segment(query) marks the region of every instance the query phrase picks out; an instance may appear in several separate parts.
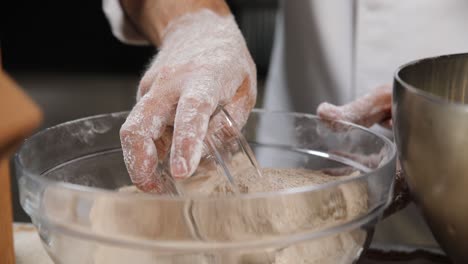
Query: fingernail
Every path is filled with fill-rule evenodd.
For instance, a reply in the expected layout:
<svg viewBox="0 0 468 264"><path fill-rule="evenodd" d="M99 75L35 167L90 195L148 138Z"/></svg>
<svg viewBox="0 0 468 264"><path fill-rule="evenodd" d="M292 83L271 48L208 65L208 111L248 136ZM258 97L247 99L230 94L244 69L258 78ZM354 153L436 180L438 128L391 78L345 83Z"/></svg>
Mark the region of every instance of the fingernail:
<svg viewBox="0 0 468 264"><path fill-rule="evenodd" d="M188 177L188 168L185 159L181 158L176 158L172 165L172 174L174 178L184 178Z"/></svg>

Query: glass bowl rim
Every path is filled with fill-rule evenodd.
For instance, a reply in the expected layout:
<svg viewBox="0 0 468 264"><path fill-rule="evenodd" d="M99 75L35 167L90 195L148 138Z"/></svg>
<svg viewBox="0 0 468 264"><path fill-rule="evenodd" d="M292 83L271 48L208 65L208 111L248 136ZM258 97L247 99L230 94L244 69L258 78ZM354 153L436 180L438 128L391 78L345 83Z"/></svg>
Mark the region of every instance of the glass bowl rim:
<svg viewBox="0 0 468 264"><path fill-rule="evenodd" d="M32 172L23 165L19 156L29 142L53 129L59 128L67 125L84 121L106 117L119 117L123 115L128 115L128 111L102 114L85 117L61 123L37 132L23 142L14 157L14 164L17 171L20 170L22 175L29 178L43 186L57 187L80 193L86 193L94 195L105 195L105 197L124 197L127 199L132 197L141 200L162 200L183 201L187 199L186 197L180 197L168 195L157 195L153 194L141 195L136 196L131 193L123 193L111 190L52 180ZM195 200L199 201L208 200L245 200L274 197L281 195L295 194L319 191L334 188L340 185L355 181L358 181L378 174L392 164L396 157L396 148L395 144L383 135L376 133L365 127L348 122L329 120L335 123L361 130L376 137L384 143L389 153L389 157L376 168L364 173L355 176L345 177L340 177L333 181L327 183L314 186L305 186L270 192L247 193L234 196L190 196L190 200ZM296 112L274 111L259 109L253 109L251 113L260 113L288 115L295 117L304 117L320 121L326 121L326 119L320 118L316 115Z"/></svg>

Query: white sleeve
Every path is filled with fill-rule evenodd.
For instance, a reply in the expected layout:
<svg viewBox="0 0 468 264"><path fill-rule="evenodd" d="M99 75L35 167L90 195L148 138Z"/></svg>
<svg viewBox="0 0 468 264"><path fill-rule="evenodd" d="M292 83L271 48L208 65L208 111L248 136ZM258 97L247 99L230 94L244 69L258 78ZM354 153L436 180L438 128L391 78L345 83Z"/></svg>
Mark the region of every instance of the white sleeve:
<svg viewBox="0 0 468 264"><path fill-rule="evenodd" d="M146 45L150 44L148 40L135 29L126 16L120 4L120 0L103 0L103 10L111 27L112 32L115 37L122 42L127 44L138 45Z"/></svg>

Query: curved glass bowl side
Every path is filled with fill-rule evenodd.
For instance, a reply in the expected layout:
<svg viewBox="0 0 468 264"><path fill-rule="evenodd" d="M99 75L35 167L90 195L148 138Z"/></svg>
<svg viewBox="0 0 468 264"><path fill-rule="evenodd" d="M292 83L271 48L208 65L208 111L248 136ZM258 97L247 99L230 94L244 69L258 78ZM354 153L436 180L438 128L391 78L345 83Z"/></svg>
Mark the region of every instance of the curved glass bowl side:
<svg viewBox="0 0 468 264"><path fill-rule="evenodd" d="M331 174L344 175L333 182L317 186L307 186L269 193L248 194L235 197L221 197L217 198L195 197L188 199L177 197L125 194L109 191L130 184L121 155L118 131L125 118L125 113L98 116L69 122L40 132L25 142L15 159L22 205L39 228L45 242L55 253L59 244L53 237L63 237L113 247L164 252L175 252L244 251L251 249L279 248L289 245L317 241L344 233L357 232L374 223L389 201L395 167L395 148L391 142L362 128L349 124L324 122L311 115L288 113L273 113L255 110L247 124L244 131L261 165L282 168L300 168L326 171ZM165 218L150 232L142 232L138 227L152 225L155 218L170 214L172 218ZM129 222L133 223L134 228L124 228ZM98 215L107 215L104 221ZM296 212L309 212L298 216Z"/></svg>

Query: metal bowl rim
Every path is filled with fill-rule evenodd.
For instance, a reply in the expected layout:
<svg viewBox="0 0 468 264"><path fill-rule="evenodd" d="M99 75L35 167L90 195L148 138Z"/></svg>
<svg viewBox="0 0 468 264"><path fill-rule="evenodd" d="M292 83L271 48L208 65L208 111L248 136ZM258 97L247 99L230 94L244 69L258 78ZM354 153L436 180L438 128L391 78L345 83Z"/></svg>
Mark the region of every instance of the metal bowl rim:
<svg viewBox="0 0 468 264"><path fill-rule="evenodd" d="M423 63L440 59L449 59L455 57L467 57L466 59L468 60L468 53L456 53L454 54L442 55L430 57L414 60L404 64L397 68L394 74L394 80L407 90L414 94L415 94L427 100L440 105L445 105L449 107L464 108L464 110L468 110L468 104L464 103L457 102L453 102L431 93L418 88L410 84L402 79L400 73L408 67Z"/></svg>

